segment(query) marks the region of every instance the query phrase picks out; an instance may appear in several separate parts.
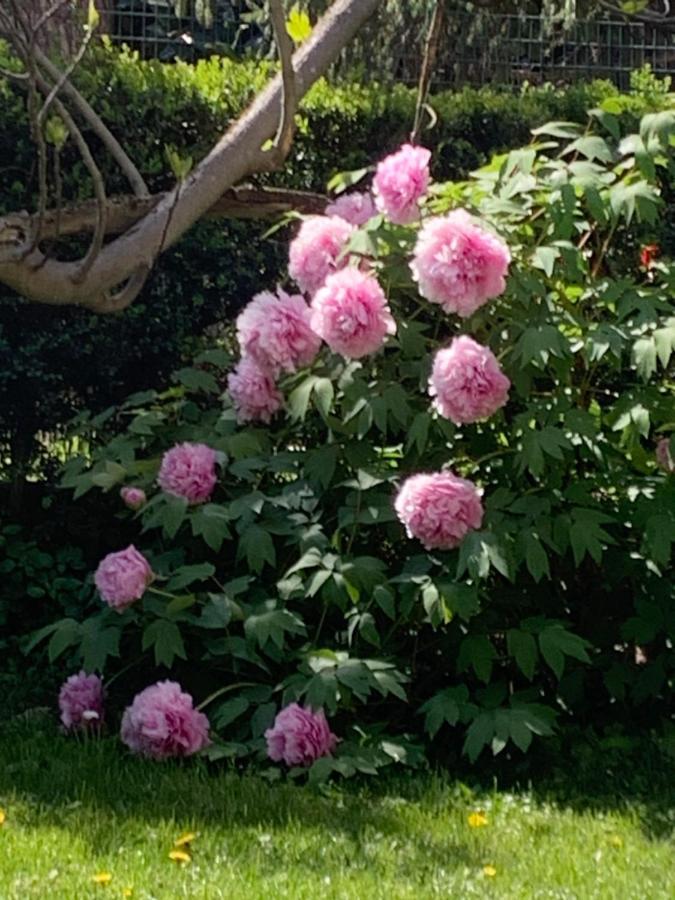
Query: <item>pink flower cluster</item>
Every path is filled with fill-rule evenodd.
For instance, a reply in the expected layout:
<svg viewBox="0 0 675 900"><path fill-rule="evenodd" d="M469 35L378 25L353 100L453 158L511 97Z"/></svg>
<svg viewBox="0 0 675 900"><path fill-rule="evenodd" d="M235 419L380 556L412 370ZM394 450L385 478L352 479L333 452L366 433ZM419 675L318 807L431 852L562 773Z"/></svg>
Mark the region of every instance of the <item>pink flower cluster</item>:
<svg viewBox="0 0 675 900"><path fill-rule="evenodd" d="M276 762L283 760L288 766L307 766L317 759L332 753L337 742L336 736L331 732L323 710L314 711L309 708L300 706L296 703L292 703L278 713L272 727L265 732L269 758Z"/></svg>
<svg viewBox="0 0 675 900"><path fill-rule="evenodd" d="M343 194L326 207L325 214L329 216L336 216L357 227L364 225L376 214L377 210L370 193L364 192L352 192Z"/></svg>
<svg viewBox="0 0 675 900"><path fill-rule="evenodd" d="M408 536L420 540L426 549L453 549L461 543L469 531L479 528L482 522L483 510L479 492L473 483L448 472L438 472L430 474L416 474L406 479L395 500L395 509L399 519L405 526Z"/></svg>
<svg viewBox="0 0 675 900"><path fill-rule="evenodd" d="M240 360L234 371L229 374L227 383L229 392L240 423L259 421L269 423L273 415L283 407L283 397L277 387L274 378L271 373L252 358L244 356Z"/></svg>
<svg viewBox="0 0 675 900"><path fill-rule="evenodd" d="M467 318L489 300L503 293L510 259L509 247L500 239L477 223L465 210L457 209L445 216L431 219L424 224L419 233L411 266L412 273L419 286L420 293L431 302L440 304L445 311Z"/></svg>
<svg viewBox="0 0 675 900"><path fill-rule="evenodd" d="M158 482L163 491L169 494L183 498L193 505L205 502L210 498L217 480L216 469L216 453L212 448L200 443L183 443L175 446L164 454L158 476Z"/></svg>
<svg viewBox="0 0 675 900"><path fill-rule="evenodd" d="M304 220L295 239L291 242L289 254L289 274L304 293L314 294L322 285L328 275L347 264L347 256L343 253L354 230L353 226L342 218L337 216L310 216Z"/></svg>
<svg viewBox="0 0 675 900"><path fill-rule="evenodd" d="M375 277L350 266L328 277L323 286L316 294L311 305L312 310L311 323L313 329L332 349L348 358L357 359L377 351L383 344L387 335L396 333L396 326L383 291Z"/></svg>
<svg viewBox="0 0 675 900"><path fill-rule="evenodd" d="M309 307L302 295L290 295L279 289L277 296L268 291L256 295L237 318L237 336L242 355L252 357L260 367L268 369L270 373L276 376L283 372L293 373L298 369L311 363L319 351L321 340L311 328Z"/></svg>
<svg viewBox="0 0 675 900"><path fill-rule="evenodd" d="M473 422L490 417L507 402L510 383L490 349L479 344L465 334L454 339L449 347L441 350L435 355L429 386L431 396L435 398L435 405L441 415L459 425Z"/></svg>
<svg viewBox="0 0 675 900"><path fill-rule="evenodd" d="M209 722L206 716L194 708L192 697L183 691L178 683L166 680L151 686L139 693L123 714L121 729L121 740L135 753L158 760L174 757L187 757L209 745Z"/></svg>
<svg viewBox="0 0 675 900"><path fill-rule="evenodd" d="M137 600L141 598L154 576L147 559L131 544L124 550L108 554L100 562L94 576L96 586L103 600L112 608L119 612L123 611Z"/></svg>
<svg viewBox="0 0 675 900"><path fill-rule="evenodd" d="M419 202L427 192L430 175L429 171L430 151L424 148L405 144L395 153L388 156L378 164L373 183L376 206L392 223L404 225L416 221L419 217Z"/></svg>
<svg viewBox="0 0 675 900"><path fill-rule="evenodd" d="M675 460L674 460L670 450L670 438L664 437L658 441L656 449L656 459L659 466L667 473L675 473Z"/></svg>
<svg viewBox="0 0 675 900"><path fill-rule="evenodd" d="M94 674L87 675L84 671L80 672L69 677L63 684L59 692L58 701L61 722L65 730L83 730L100 728L103 723L104 716L103 695L103 686L100 678Z"/></svg>

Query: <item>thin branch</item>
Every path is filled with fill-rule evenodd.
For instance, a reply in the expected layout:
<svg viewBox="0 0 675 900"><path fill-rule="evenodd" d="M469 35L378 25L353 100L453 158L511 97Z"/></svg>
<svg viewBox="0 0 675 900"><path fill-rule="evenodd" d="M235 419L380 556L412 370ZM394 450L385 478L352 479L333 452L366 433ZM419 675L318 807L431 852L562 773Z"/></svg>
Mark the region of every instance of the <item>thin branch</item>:
<svg viewBox="0 0 675 900"><path fill-rule="evenodd" d="M433 13L426 40L419 81L413 129L410 136L410 141L414 144L418 142L422 126L422 120L437 57L440 41L440 37L445 18L445 0L436 0L436 5Z"/></svg>
<svg viewBox="0 0 675 900"><path fill-rule="evenodd" d="M82 117L102 142L122 171L136 196L141 197L149 197L149 190L143 178L135 165L118 141L92 107L68 79L62 86L62 91L71 101ZM62 73L51 61L40 48L36 47L34 52L39 65L48 75L53 80L60 80Z"/></svg>
<svg viewBox="0 0 675 900"><path fill-rule="evenodd" d="M43 13L33 25L31 22L31 27L34 34L36 35L43 26L71 0L56 0L53 6L44 11Z"/></svg>
<svg viewBox="0 0 675 900"><path fill-rule="evenodd" d="M109 314L120 312L131 305L141 291L151 270L149 265L143 264L133 273L121 290L116 293L105 292L89 301L81 303L83 306L99 314Z"/></svg>
<svg viewBox="0 0 675 900"><path fill-rule="evenodd" d="M44 101L43 105L38 117L38 125L42 125L54 100L71 76L77 66L81 61L89 45L94 34L94 29L87 29L85 35L77 52L67 67L61 74Z"/></svg>
<svg viewBox="0 0 675 900"><path fill-rule="evenodd" d="M276 153L281 162L286 158L291 148L295 127L295 115L297 108L297 90L295 74L293 66L293 43L287 31L284 9L280 0L270 0L270 17L272 21L279 58L281 66L283 91L279 124L274 143Z"/></svg>
<svg viewBox="0 0 675 900"><path fill-rule="evenodd" d="M92 179L96 201L96 222L91 242L86 254L78 265L73 277L74 283L81 283L86 277L102 248L106 231L107 199L103 177L80 130L64 105L55 95L53 103L76 145L84 163ZM44 95L49 96L51 92L48 83L39 75L36 83Z"/></svg>

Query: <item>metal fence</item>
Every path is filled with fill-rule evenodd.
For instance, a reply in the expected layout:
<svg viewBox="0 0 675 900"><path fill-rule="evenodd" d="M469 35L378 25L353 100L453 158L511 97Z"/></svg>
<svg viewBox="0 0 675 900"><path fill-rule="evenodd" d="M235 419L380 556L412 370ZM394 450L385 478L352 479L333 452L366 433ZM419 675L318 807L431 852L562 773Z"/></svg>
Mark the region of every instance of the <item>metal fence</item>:
<svg viewBox="0 0 675 900"><path fill-rule="evenodd" d="M630 72L648 63L656 74L675 76L675 33L658 26L624 20L578 20L565 29L563 23L531 15L476 14L451 16L443 38L434 77L435 87L457 87L467 84L494 84L517 85L526 81L564 83L591 77L609 78L623 88L628 84ZM146 57L194 59L215 53L267 52L271 36L263 21L247 18L245 0L102 0L107 9L105 27L113 41L129 45ZM354 68L368 77L414 84L418 79L424 32L423 21L414 36L406 35L397 48L381 46L379 54L372 54L372 38L379 33L377 21L367 27L373 32L346 52L340 67ZM382 59L387 59L386 70L382 68Z"/></svg>

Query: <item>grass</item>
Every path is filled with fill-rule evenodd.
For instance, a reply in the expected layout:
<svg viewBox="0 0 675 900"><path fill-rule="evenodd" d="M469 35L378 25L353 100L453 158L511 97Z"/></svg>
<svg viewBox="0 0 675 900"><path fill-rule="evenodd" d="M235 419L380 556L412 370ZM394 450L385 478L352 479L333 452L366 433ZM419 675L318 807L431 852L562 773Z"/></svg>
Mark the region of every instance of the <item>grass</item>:
<svg viewBox="0 0 675 900"><path fill-rule="evenodd" d="M675 791L669 770L636 772L637 797L626 778L603 774L603 785L591 774L589 795L572 764L569 781L523 791L480 790L440 776L419 775L331 787L322 792L207 767L203 762L158 765L127 757L113 739L83 744L62 737L50 726L22 727L0 738L0 805L6 816L0 831L0 900L123 898L138 900L246 900L250 898L337 898L355 900L414 898L594 898L668 900L675 895L674 866ZM188 863L175 862L167 856L183 832L195 832ZM467 816L483 811L488 824L471 829ZM105 872L113 877L107 885L97 884L92 877Z"/></svg>

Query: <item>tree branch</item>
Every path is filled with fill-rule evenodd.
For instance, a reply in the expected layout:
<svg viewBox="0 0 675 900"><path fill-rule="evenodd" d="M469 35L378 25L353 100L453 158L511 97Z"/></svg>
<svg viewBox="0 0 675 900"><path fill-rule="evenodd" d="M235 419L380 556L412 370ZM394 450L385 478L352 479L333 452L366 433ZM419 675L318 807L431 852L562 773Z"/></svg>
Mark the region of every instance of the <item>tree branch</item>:
<svg viewBox="0 0 675 900"><path fill-rule="evenodd" d="M436 0L435 6L426 40L419 81L414 122L410 138L411 143L415 144L419 140L422 124L422 119L439 48L441 31L445 20L445 0Z"/></svg>
<svg viewBox="0 0 675 900"><path fill-rule="evenodd" d="M274 217L295 211L307 215L322 214L330 201L325 195L309 192L282 189L241 186L226 191L204 214L206 219L229 218L256 220ZM48 210L43 223L43 240L57 240L62 237L91 233L96 226L97 212L96 202L90 200L79 204ZM155 208L168 195L161 193L138 199L132 195L121 195L107 198L105 235L121 234L134 226ZM35 217L26 212L19 212L0 217L0 256L3 246L19 246L32 231L35 226Z"/></svg>
<svg viewBox="0 0 675 900"><path fill-rule="evenodd" d="M282 79L279 75L260 93L249 108L231 127L186 179L177 202L175 189L167 193L140 222L103 247L84 281L77 283L77 264L51 259L43 263L41 251L36 247L28 257L21 258L26 246L18 249L11 241L0 243L0 280L29 299L52 304L83 304L127 280L143 265L151 265L171 207L175 205L164 246L170 247L213 206L213 199L255 172L260 161L260 147L276 133L282 105ZM343 48L378 6L381 0L336 0L314 29L313 34L293 56L298 96L302 97L311 86L328 68Z"/></svg>
<svg viewBox="0 0 675 900"><path fill-rule="evenodd" d="M143 197L149 196L149 191L145 182L135 165L117 140L92 107L69 80L66 80L62 87L63 92L71 101L82 117L102 142L122 171L136 196ZM34 51L37 62L43 71L53 80L58 81L62 76L61 72L38 46Z"/></svg>
<svg viewBox="0 0 675 900"><path fill-rule="evenodd" d="M295 115L297 108L297 97L295 75L293 67L293 43L287 31L284 11L280 0L270 0L270 15L274 30L276 43L281 66L283 91L281 116L273 147L280 162L284 161L291 149L295 126Z"/></svg>

